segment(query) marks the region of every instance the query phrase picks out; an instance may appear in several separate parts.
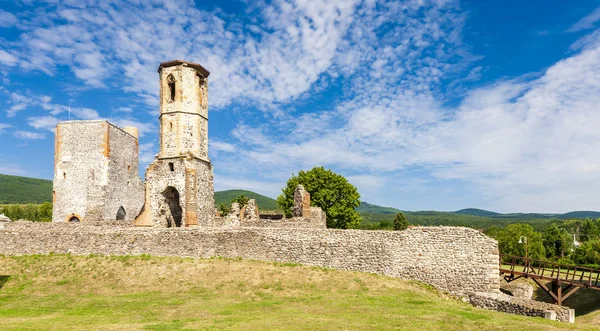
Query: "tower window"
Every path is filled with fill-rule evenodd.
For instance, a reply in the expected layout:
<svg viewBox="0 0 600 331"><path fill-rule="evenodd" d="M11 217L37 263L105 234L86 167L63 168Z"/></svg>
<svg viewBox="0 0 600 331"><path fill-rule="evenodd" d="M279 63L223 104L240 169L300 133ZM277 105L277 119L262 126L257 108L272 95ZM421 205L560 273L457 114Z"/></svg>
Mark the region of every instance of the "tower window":
<svg viewBox="0 0 600 331"><path fill-rule="evenodd" d="M66 176L66 172L63 172L63 179L64 179L68 178Z"/></svg>
<svg viewBox="0 0 600 331"><path fill-rule="evenodd" d="M170 171L172 171L173 173L174 169L174 164L171 162L169 162L169 167Z"/></svg>
<svg viewBox="0 0 600 331"><path fill-rule="evenodd" d="M169 122L169 132L172 132L173 130L173 126L172 122Z"/></svg>
<svg viewBox="0 0 600 331"><path fill-rule="evenodd" d="M167 81L169 93L169 102L173 102L175 100L176 88L176 81L172 74L167 77Z"/></svg>

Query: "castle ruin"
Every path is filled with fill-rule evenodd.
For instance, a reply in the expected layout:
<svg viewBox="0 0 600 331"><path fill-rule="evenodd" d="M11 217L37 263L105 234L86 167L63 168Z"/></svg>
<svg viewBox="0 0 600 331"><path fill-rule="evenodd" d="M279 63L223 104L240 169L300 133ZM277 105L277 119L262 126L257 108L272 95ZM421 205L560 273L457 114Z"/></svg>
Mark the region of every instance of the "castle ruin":
<svg viewBox="0 0 600 331"><path fill-rule="evenodd" d="M52 223L11 222L0 230L0 254L11 255L56 253L129 255L148 254L163 256L209 257L216 256L296 263L380 274L405 279L421 281L456 296L467 298L476 306L530 316L548 316L572 322L573 311L565 307L539 304L531 300L517 301L500 296L500 290L498 242L475 230L458 227L415 227L402 231L326 230L324 213L319 207L310 207L310 194L300 186L294 191L293 218L262 217L254 199L243 207L234 202L231 213L224 217L216 215L214 206L213 171L208 155L208 71L199 64L176 60L160 64L158 69L160 85L160 149L154 161L147 167L145 184L138 175L138 133L134 127L119 128L104 120L61 122L56 129L54 185L53 198L54 206Z"/></svg>
<svg viewBox="0 0 600 331"><path fill-rule="evenodd" d="M216 216L215 208L212 164L208 156L208 78L211 73L199 64L178 60L161 63L158 68L160 92L160 147L154 161L148 166L143 184L138 173L138 133L135 127L119 128L105 120L60 122L56 128L55 145L54 200L53 222L82 222L115 220L134 221L136 226L165 228L176 227L238 227L242 226L324 228L326 216L319 207L310 207L310 196L302 189L301 196L295 198L298 204L291 219L262 220L259 216L259 207L252 199L248 206L233 208L233 213L227 217Z"/></svg>
<svg viewBox="0 0 600 331"><path fill-rule="evenodd" d="M132 127L121 129L104 120L95 120L91 121L71 121L58 123L55 133L55 153L53 189L53 222L62 222L96 221L109 219L131 221L137 216L144 199L144 186L138 174L138 134L136 129Z"/></svg>

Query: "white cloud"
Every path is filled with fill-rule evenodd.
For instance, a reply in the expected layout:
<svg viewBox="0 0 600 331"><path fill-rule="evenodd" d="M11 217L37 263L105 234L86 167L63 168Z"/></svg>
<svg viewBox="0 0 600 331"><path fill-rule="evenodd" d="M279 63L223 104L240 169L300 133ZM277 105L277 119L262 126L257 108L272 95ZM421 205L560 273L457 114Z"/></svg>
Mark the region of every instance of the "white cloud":
<svg viewBox="0 0 600 331"><path fill-rule="evenodd" d="M236 151L236 149L235 145L221 141L216 140L212 139L210 143L210 147L211 151L219 152L221 151L231 153Z"/></svg>
<svg viewBox="0 0 600 331"><path fill-rule="evenodd" d="M586 30L594 28L595 23L599 21L600 21L600 7L598 7L592 12L586 16L582 18L577 22L566 30L566 32L576 32L584 30Z"/></svg>
<svg viewBox="0 0 600 331"><path fill-rule="evenodd" d="M58 118L51 116L34 116L36 117L31 117L27 119L29 125L35 128L36 129L43 129L48 130L54 132L55 129L57 125L60 121Z"/></svg>
<svg viewBox="0 0 600 331"><path fill-rule="evenodd" d="M0 49L0 63L1 63L7 66L14 66L17 64L18 60L18 58L13 55L10 54L5 51Z"/></svg>
<svg viewBox="0 0 600 331"><path fill-rule="evenodd" d="M13 126L10 125L5 123L0 123L0 134L3 134L6 130L7 129Z"/></svg>
<svg viewBox="0 0 600 331"><path fill-rule="evenodd" d="M19 138L20 139L27 139L34 140L45 139L46 137L44 134L35 132L28 131L24 131L18 130L19 131L15 131L15 137Z"/></svg>
<svg viewBox="0 0 600 331"><path fill-rule="evenodd" d="M0 10L0 27L5 27L3 28L15 26L18 22L18 21L17 17L13 14L9 12L3 11L5 10Z"/></svg>

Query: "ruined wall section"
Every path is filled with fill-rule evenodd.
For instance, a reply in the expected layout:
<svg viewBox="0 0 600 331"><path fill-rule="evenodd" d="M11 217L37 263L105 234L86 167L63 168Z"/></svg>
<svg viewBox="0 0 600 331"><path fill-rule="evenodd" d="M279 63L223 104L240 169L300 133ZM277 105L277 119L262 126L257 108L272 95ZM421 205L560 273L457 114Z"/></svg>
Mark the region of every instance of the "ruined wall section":
<svg viewBox="0 0 600 331"><path fill-rule="evenodd" d="M108 122L99 120L97 121L72 121L59 123L56 130L55 145L55 171L53 185L53 222L67 222L71 216L75 216L81 220L87 216L100 218L102 213L104 189L108 182L108 157L110 149L108 143Z"/></svg>
<svg viewBox="0 0 600 331"><path fill-rule="evenodd" d="M55 172L53 186L53 222L67 222L73 216L82 221L96 221L116 218L117 212L121 205L126 209L127 220L132 220L137 214L143 203L143 186L138 174L137 139L119 128L104 120L93 120L91 121L71 121L59 123L56 130L55 147Z"/></svg>
<svg viewBox="0 0 600 331"><path fill-rule="evenodd" d="M173 209L168 203L166 189L173 188L179 196L178 203L181 208L181 227L208 226L214 226L214 197L213 174L211 164L195 158L175 158L171 159L157 159L148 168L146 175L146 204L144 214L137 222L137 226L175 227L172 221L175 217Z"/></svg>
<svg viewBox="0 0 600 331"><path fill-rule="evenodd" d="M128 255L147 254L161 256L209 257L220 256L233 258L237 257L267 261L291 262L354 271L369 272L404 279L421 281L454 295L465 297L474 292L499 291L499 259L497 242L473 229L457 227L416 227L401 231L375 231L307 229L245 228L228 229L218 228L172 229L115 228L80 224L52 224L11 222L0 233L0 254L10 255L60 253L68 253L80 255L95 254Z"/></svg>
<svg viewBox="0 0 600 331"><path fill-rule="evenodd" d="M110 155L109 153L108 176L108 184L105 189L104 205L102 217L103 220L116 220L119 209L123 207L125 214L124 220L134 220L139 213L144 203L144 185L138 173L138 139L121 129L113 125L109 125L108 130Z"/></svg>

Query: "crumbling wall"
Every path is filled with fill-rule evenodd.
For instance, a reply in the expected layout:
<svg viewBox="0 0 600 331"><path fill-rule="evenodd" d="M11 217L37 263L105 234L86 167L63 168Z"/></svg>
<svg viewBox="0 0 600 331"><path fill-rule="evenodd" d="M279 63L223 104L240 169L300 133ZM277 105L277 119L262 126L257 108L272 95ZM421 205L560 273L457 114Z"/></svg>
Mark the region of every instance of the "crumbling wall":
<svg viewBox="0 0 600 331"><path fill-rule="evenodd" d="M175 189L179 197L178 203L182 210L181 226L185 227L196 226L214 226L214 213L213 176L211 164L196 158L182 157L178 158L158 159L149 165L146 174L146 202L144 208L144 213L138 220L137 225L145 226L168 227L168 219L171 212L165 196L167 188Z"/></svg>
<svg viewBox="0 0 600 331"><path fill-rule="evenodd" d="M492 293L471 293L469 296L470 303L478 307L501 312L527 316L539 317L566 322L574 323L575 315L574 310L567 307L560 306L533 300L522 299L498 292Z"/></svg>
<svg viewBox="0 0 600 331"><path fill-rule="evenodd" d="M79 255L96 254L129 255L147 254L159 256L211 257L216 256L296 263L346 270L376 273L398 278L421 281L458 296L466 296L470 293L479 292L499 291L498 255L497 242L475 230L457 227L416 227L401 231L381 231L263 228L238 228L232 229L212 228L175 229L114 227L79 224L60 224L13 222L6 224L4 229L0 231L0 254L11 255L59 253L69 253Z"/></svg>

